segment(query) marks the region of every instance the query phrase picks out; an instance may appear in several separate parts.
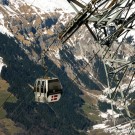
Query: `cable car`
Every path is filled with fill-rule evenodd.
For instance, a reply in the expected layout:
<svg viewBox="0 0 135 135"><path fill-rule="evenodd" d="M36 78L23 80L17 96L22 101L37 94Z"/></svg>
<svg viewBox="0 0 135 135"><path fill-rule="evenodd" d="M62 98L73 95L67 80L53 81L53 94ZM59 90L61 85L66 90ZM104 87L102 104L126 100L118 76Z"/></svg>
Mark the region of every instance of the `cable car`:
<svg viewBox="0 0 135 135"><path fill-rule="evenodd" d="M36 102L42 102L40 103L50 102L54 102L59 101L60 97L61 99L62 91L62 86L58 78L53 78L47 77L49 78L40 78L35 81L34 89L35 99Z"/></svg>

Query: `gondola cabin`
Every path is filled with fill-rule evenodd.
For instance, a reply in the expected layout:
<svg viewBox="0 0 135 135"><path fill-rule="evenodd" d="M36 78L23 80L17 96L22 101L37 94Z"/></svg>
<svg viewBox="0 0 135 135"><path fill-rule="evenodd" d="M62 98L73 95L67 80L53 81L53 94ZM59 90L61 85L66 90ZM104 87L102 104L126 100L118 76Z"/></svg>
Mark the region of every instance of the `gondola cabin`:
<svg viewBox="0 0 135 135"><path fill-rule="evenodd" d="M43 102L41 103L48 102L54 102L59 101L60 97L61 99L62 91L62 86L58 78L40 78L36 80L35 83L34 87L35 101L38 102Z"/></svg>

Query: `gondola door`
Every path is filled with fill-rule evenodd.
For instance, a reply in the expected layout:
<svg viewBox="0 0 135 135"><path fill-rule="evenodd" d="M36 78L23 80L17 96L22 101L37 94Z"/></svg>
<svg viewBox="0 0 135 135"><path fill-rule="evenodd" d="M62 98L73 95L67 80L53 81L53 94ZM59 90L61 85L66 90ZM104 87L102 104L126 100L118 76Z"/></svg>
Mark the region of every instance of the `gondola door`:
<svg viewBox="0 0 135 135"><path fill-rule="evenodd" d="M48 80L47 85L47 101L50 102L54 102L58 101L61 97L62 93L62 88L61 84L58 79L50 79L52 80Z"/></svg>
<svg viewBox="0 0 135 135"><path fill-rule="evenodd" d="M36 102L42 102L42 103L46 102L46 80L44 79L37 79L35 85L34 89L35 99Z"/></svg>

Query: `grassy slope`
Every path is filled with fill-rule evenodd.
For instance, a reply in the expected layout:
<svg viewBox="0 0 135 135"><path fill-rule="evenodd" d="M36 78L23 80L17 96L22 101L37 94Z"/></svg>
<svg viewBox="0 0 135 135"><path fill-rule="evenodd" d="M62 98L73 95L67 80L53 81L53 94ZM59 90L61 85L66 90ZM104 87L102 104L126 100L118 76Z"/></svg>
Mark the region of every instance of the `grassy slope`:
<svg viewBox="0 0 135 135"><path fill-rule="evenodd" d="M85 103L82 107L82 109L88 118L89 119L98 124L98 123L102 123L100 116L98 116L99 114L99 110L97 105L98 101L97 99L91 96L92 97L88 96L85 92L83 96L82 94L82 98L84 99ZM98 129L94 130L91 129L89 135L110 135L109 133L105 133L102 129ZM99 91L92 91L91 89L90 93L98 95L99 93L100 95Z"/></svg>
<svg viewBox="0 0 135 135"><path fill-rule="evenodd" d="M4 110L2 106L3 102L7 99L6 103L7 102L16 102L16 98L12 95L11 94L11 93L7 91L9 87L8 81L7 83L5 80L4 80L0 78L0 108L1 106L0 111L0 135L4 135L9 134L14 135L12 134L18 133L23 129L16 127L15 123L10 119L6 118L6 114L7 114L5 110Z"/></svg>
<svg viewBox="0 0 135 135"><path fill-rule="evenodd" d="M97 106L96 107L97 102L96 99L92 98L85 94L81 97L84 99L85 103L82 107L83 110L87 117L91 120L95 122L95 121L99 121L100 119L99 115L98 117L99 112Z"/></svg>

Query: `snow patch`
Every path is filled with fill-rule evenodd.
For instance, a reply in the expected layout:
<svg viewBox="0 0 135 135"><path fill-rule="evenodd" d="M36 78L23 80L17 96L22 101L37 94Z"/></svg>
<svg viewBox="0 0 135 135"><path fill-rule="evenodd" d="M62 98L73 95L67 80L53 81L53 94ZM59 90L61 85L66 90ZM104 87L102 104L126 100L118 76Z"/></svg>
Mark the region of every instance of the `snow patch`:
<svg viewBox="0 0 135 135"><path fill-rule="evenodd" d="M85 57L80 55L78 56L74 55L75 59L78 60L85 60L88 64L89 62L89 60Z"/></svg>
<svg viewBox="0 0 135 135"><path fill-rule="evenodd" d="M13 37L15 36L10 32L9 31L4 25L4 18L3 14L0 13L0 32L4 34L8 34L6 35Z"/></svg>
<svg viewBox="0 0 135 135"><path fill-rule="evenodd" d="M108 119L110 115L111 116L114 116L112 117L117 118L122 114L119 114L114 111L110 109L109 110L108 108L106 113L102 112L100 114L101 117L105 119Z"/></svg>
<svg viewBox="0 0 135 135"><path fill-rule="evenodd" d="M93 128L94 129L103 129L108 127L108 125L102 124L96 124L98 125L94 125Z"/></svg>
<svg viewBox="0 0 135 135"><path fill-rule="evenodd" d="M89 61L85 56L84 59L88 64L89 62Z"/></svg>
<svg viewBox="0 0 135 135"><path fill-rule="evenodd" d="M112 116L112 114L114 118L118 118L121 114L119 114L114 111L110 109L109 110L108 108L107 113Z"/></svg>
<svg viewBox="0 0 135 135"><path fill-rule="evenodd" d="M82 56L78 56L74 55L75 59L78 60L82 60L84 58Z"/></svg>
<svg viewBox="0 0 135 135"><path fill-rule="evenodd" d="M134 127L132 130L132 127L130 123L128 122L129 123L124 123L120 124L115 127L116 126L105 128L104 131L107 132L111 133L115 132L120 135L128 135L129 133L133 134L132 133L134 134L135 132ZM135 123L134 121L133 123Z"/></svg>
<svg viewBox="0 0 135 135"><path fill-rule="evenodd" d="M58 49L55 53L55 57L58 59L60 59L60 56L59 51Z"/></svg>
<svg viewBox="0 0 135 135"><path fill-rule="evenodd" d="M106 113L101 112L100 115L102 118L107 118L108 116L108 114Z"/></svg>
<svg viewBox="0 0 135 135"><path fill-rule="evenodd" d="M10 32L9 31L7 28L1 25L0 26L0 32L4 34L8 34L6 35L13 37L15 36Z"/></svg>
<svg viewBox="0 0 135 135"><path fill-rule="evenodd" d="M3 59L4 58L0 57L0 75L1 73L2 67L5 66L7 67L7 65L3 63Z"/></svg>
<svg viewBox="0 0 135 135"><path fill-rule="evenodd" d="M111 99L110 101L107 97L107 95L100 95L99 98L100 101L104 102L111 103Z"/></svg>

